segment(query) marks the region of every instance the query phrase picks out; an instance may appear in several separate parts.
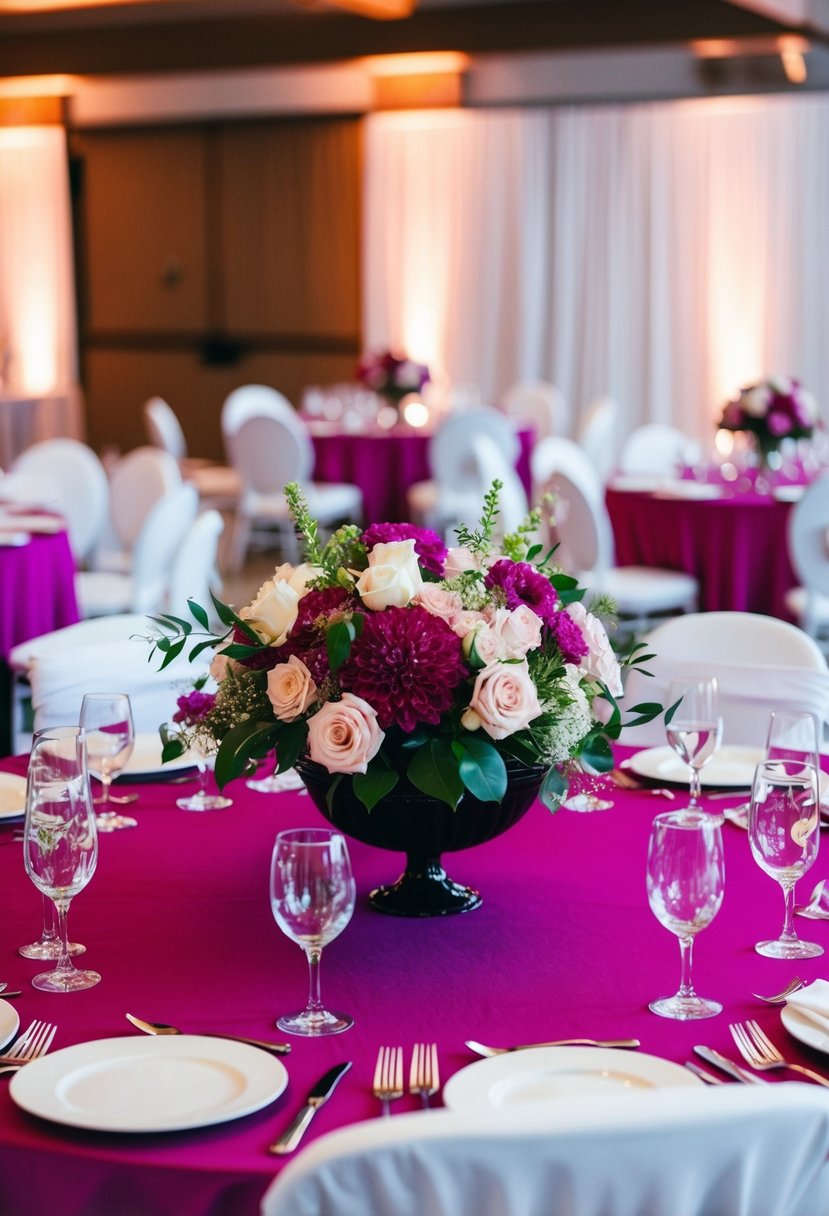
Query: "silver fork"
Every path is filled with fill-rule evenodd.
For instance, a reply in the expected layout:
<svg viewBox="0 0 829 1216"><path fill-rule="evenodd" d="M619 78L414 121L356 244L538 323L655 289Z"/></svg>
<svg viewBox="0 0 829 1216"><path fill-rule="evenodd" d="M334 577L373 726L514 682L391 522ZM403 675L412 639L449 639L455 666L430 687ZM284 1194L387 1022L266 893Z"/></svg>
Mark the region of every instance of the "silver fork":
<svg viewBox="0 0 829 1216"><path fill-rule="evenodd" d="M423 1107L428 1109L430 1096L438 1091L440 1082L437 1050L436 1044L414 1044L410 1072L409 1091L413 1094L420 1094Z"/></svg>
<svg viewBox="0 0 829 1216"><path fill-rule="evenodd" d="M15 1071L25 1064L45 1054L51 1045L57 1030L57 1026L49 1023L36 1020L23 1032L8 1051L0 1056L0 1074Z"/></svg>
<svg viewBox="0 0 829 1216"><path fill-rule="evenodd" d="M383 1115L387 1117L391 1114L391 1101L402 1096L404 1092L403 1077L403 1055L402 1048L380 1047L378 1054L373 1083L373 1093L381 1102Z"/></svg>
<svg viewBox="0 0 829 1216"><path fill-rule="evenodd" d="M759 1071L782 1068L796 1071L808 1077L817 1083L829 1088L829 1078L799 1064L787 1061L754 1020L748 1020L747 1022L730 1024L729 1028L740 1053L751 1067Z"/></svg>
<svg viewBox="0 0 829 1216"><path fill-rule="evenodd" d="M752 993L755 998L770 1004L784 1004L790 995L804 987L805 981L799 977L795 977L778 993L771 995L764 995Z"/></svg>

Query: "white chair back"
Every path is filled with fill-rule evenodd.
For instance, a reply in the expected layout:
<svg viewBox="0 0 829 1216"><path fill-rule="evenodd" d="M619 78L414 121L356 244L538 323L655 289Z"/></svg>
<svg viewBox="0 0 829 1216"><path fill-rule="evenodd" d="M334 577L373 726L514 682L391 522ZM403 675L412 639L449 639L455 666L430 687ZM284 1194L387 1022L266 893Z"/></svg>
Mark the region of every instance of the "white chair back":
<svg viewBox="0 0 829 1216"><path fill-rule="evenodd" d="M784 1085L669 1088L609 1097L496 1108L467 1115L446 1109L367 1120L318 1138L282 1170L264 1196L260 1216L420 1216L717 1216L812 1216L829 1210L829 1105L817 1086L792 1083Z"/></svg>
<svg viewBox="0 0 829 1216"><path fill-rule="evenodd" d="M616 464L618 452L619 407L617 402L609 397L602 397L593 402L586 412L578 430L577 440L588 456L602 483L606 483Z"/></svg>
<svg viewBox="0 0 829 1216"><path fill-rule="evenodd" d="M227 455L231 464L235 464L235 439L242 425L251 418L259 416L275 417L304 429L296 411L288 399L277 390L267 385L255 384L242 385L230 393L225 400L221 412L221 428ZM313 458L310 467L303 472L303 479L311 476L313 465Z"/></svg>
<svg viewBox="0 0 829 1216"><path fill-rule="evenodd" d="M166 611L189 619L187 604L188 599L194 600L204 608L211 620L216 620L210 593L221 596L221 581L218 571L218 545L225 523L219 511L213 509L202 512L193 522L179 547L172 566L166 598Z"/></svg>
<svg viewBox="0 0 829 1216"><path fill-rule="evenodd" d="M67 438L55 438L36 443L20 454L11 467L20 500L26 498L26 484L30 484L33 500L45 508L58 512L66 519L70 544L77 563L82 564L93 552L106 526L110 502L108 481L102 462L92 449L78 440Z"/></svg>
<svg viewBox="0 0 829 1216"><path fill-rule="evenodd" d="M514 466L520 451L520 443L514 424L499 411L488 406L448 415L439 425L429 443L429 462L432 474L436 481L455 490L478 484L479 473L472 449L472 441L475 435L486 435L494 442L508 463Z"/></svg>
<svg viewBox="0 0 829 1216"><path fill-rule="evenodd" d="M651 474L675 477L685 465L693 464L699 456L699 445L677 428L666 424L654 423L638 427L629 436L622 446L619 462L620 471L630 474Z"/></svg>
<svg viewBox="0 0 829 1216"><path fill-rule="evenodd" d="M143 415L146 433L150 443L166 451L178 461L183 460L187 455L186 439L178 418L170 405L161 397L155 396L148 399L143 405Z"/></svg>
<svg viewBox="0 0 829 1216"><path fill-rule="evenodd" d="M534 487L538 502L548 493L553 499L551 510L553 519L550 540L561 544L557 558L568 571L597 583L614 562L614 548L612 528L604 503L602 488L591 459L575 442L553 436L539 444L531 457Z"/></svg>
<svg viewBox="0 0 829 1216"><path fill-rule="evenodd" d="M242 479L245 488L259 494L281 493L287 482L305 480L305 471L313 461L310 438L302 427L297 427L283 418L264 415L251 417L242 424L234 438L235 466Z"/></svg>
<svg viewBox="0 0 829 1216"><path fill-rule="evenodd" d="M176 557L198 510L198 493L192 485L181 484L158 500L148 514L134 547L131 576L133 592L131 610L137 612L154 612L165 603L170 574Z"/></svg>
<svg viewBox="0 0 829 1216"><path fill-rule="evenodd" d="M520 381L507 389L501 400L501 409L518 424L523 423L534 427L536 442L549 435L566 433L568 426L568 405L563 393L553 384L546 381Z"/></svg>
<svg viewBox="0 0 829 1216"><path fill-rule="evenodd" d="M181 486L182 479L177 459L162 448L146 445L134 449L119 460L110 476L110 490L112 527L118 539L126 550L132 549L151 510L166 494Z"/></svg>
<svg viewBox="0 0 829 1216"><path fill-rule="evenodd" d="M825 625L827 616L826 597L829 597L829 474L824 473L807 488L799 502L795 504L789 516L787 538L789 556L801 588L791 596L802 627L813 636L817 636L821 626Z"/></svg>

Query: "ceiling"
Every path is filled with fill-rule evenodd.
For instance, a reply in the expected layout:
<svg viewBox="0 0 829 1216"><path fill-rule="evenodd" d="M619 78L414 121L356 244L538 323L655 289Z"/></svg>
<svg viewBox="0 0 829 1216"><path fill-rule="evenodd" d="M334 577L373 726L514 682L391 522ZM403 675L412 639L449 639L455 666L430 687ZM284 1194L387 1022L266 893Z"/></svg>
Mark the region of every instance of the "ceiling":
<svg viewBox="0 0 829 1216"><path fill-rule="evenodd" d="M473 55L521 52L567 52L669 46L701 39L764 40L784 32L801 32L823 45L829 45L829 0L591 0L416 0L412 15L402 20L375 20L333 7L334 0L84 0L0 0L0 77L60 73L98 74L171 72L324 63L368 55L443 49L461 50Z"/></svg>

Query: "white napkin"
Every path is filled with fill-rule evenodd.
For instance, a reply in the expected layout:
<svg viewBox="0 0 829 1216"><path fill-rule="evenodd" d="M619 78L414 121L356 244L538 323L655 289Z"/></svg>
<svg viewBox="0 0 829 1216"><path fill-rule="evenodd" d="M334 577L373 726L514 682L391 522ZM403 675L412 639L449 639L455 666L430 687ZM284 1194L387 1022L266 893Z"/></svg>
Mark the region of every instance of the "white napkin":
<svg viewBox="0 0 829 1216"><path fill-rule="evenodd" d="M790 996L786 1001L786 1005L806 1017L808 1021L829 1035L829 981L818 979Z"/></svg>

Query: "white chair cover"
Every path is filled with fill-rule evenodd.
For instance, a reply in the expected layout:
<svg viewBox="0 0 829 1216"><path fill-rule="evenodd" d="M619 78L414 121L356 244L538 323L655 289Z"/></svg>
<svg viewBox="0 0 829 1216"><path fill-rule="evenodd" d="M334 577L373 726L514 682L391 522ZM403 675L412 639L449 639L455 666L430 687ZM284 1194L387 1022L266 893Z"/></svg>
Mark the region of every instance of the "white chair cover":
<svg viewBox="0 0 829 1216"><path fill-rule="evenodd" d="M162 448L145 445L134 449L121 458L111 472L110 483L111 519L116 536L125 550L130 551L134 547L146 519L155 504L168 493L183 484L177 459Z"/></svg>
<svg viewBox="0 0 829 1216"><path fill-rule="evenodd" d="M578 442L589 458L602 484L606 483L616 464L618 455L619 404L611 397L602 397L594 401L587 410L578 429L577 438Z"/></svg>
<svg viewBox="0 0 829 1216"><path fill-rule="evenodd" d="M607 1099L583 1099L530 1109L502 1108L469 1115L443 1110L405 1114L363 1122L320 1138L283 1169L264 1196L260 1216L479 1216L817 1216L829 1211L829 1100L820 1088L796 1082L761 1087L732 1085L695 1089L662 1089Z"/></svg>
<svg viewBox="0 0 829 1216"><path fill-rule="evenodd" d="M549 435L567 433L569 422L567 401L559 388L548 381L521 381L508 388L501 399L500 408L517 423L534 427L536 442Z"/></svg>
<svg viewBox="0 0 829 1216"><path fill-rule="evenodd" d="M799 502L791 510L788 525L788 553L800 585L786 594L786 605L804 630L814 637L825 631L829 623L829 474L824 473L807 488Z"/></svg>
<svg viewBox="0 0 829 1216"><path fill-rule="evenodd" d="M203 607L211 620L218 624L212 604L211 591L220 597L222 588L218 568L218 545L225 524L222 516L216 509L200 513L183 539L173 562L165 603L165 611L190 619L187 604L188 599L194 600Z"/></svg>
<svg viewBox="0 0 829 1216"><path fill-rule="evenodd" d="M77 563L82 565L94 550L106 526L109 508L109 486L103 464L93 450L78 440L67 438L56 438L37 443L26 449L15 461L11 470L16 500L34 502L47 509L56 511L66 519L70 544Z"/></svg>
<svg viewBox="0 0 829 1216"><path fill-rule="evenodd" d="M699 457L699 445L677 428L667 424L653 423L637 427L623 444L619 460L619 469L625 473L676 476L685 464L693 464Z"/></svg>
<svg viewBox="0 0 829 1216"><path fill-rule="evenodd" d="M166 451L180 462L187 456L187 448L186 439L178 418L170 405L161 397L155 396L148 399L143 405L143 415L146 433L150 443Z"/></svg>
<svg viewBox="0 0 829 1216"><path fill-rule="evenodd" d="M251 418L265 415L290 420L294 419L298 421L298 417L290 401L279 391L267 385L255 384L248 384L239 387L231 392L224 401L221 412L221 427L227 456L230 463L235 466L235 437L243 424ZM302 471L303 480L311 475L313 460L313 453L310 462Z"/></svg>

